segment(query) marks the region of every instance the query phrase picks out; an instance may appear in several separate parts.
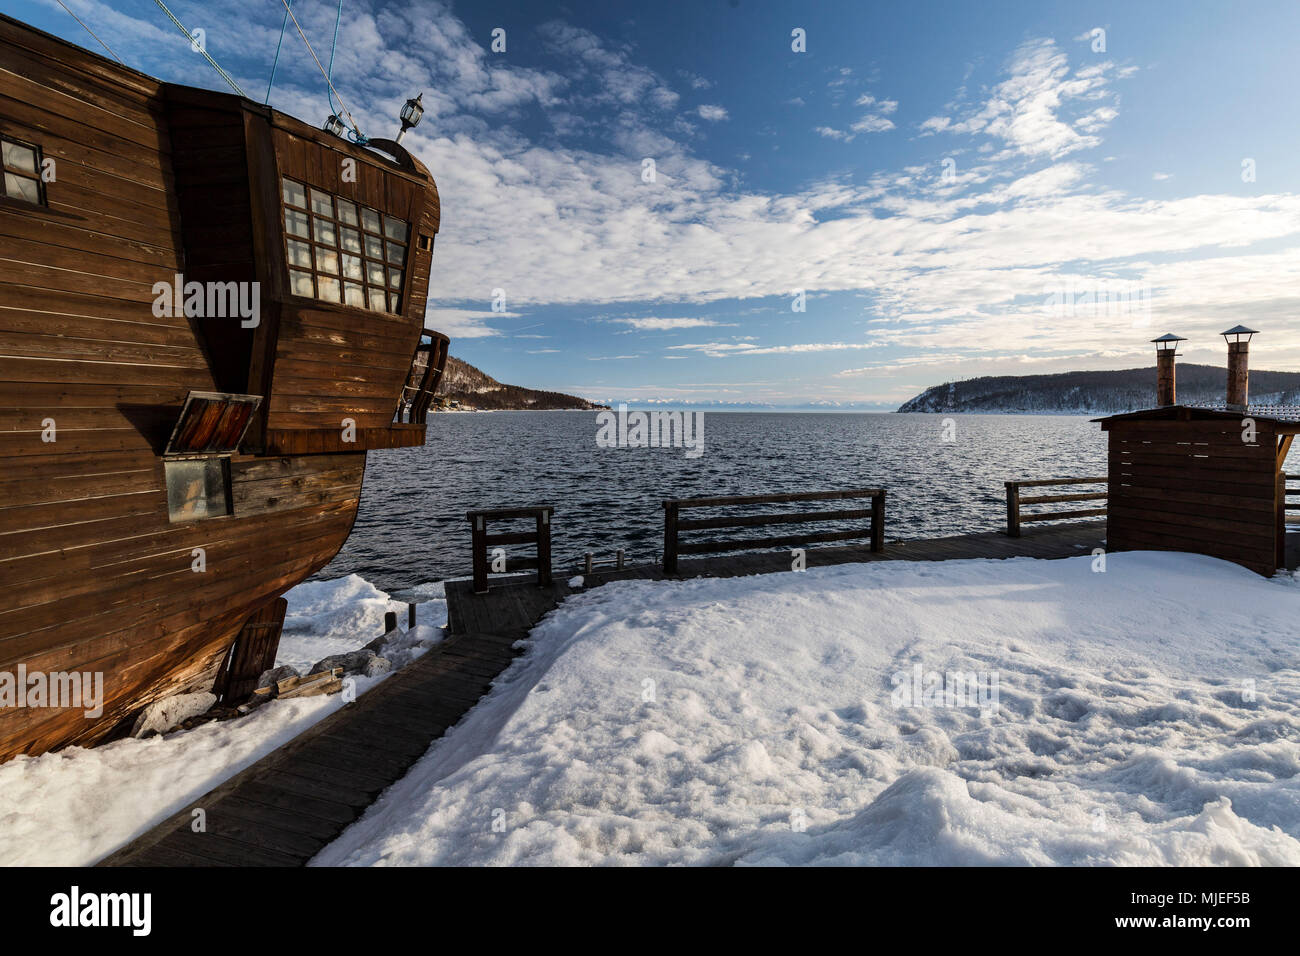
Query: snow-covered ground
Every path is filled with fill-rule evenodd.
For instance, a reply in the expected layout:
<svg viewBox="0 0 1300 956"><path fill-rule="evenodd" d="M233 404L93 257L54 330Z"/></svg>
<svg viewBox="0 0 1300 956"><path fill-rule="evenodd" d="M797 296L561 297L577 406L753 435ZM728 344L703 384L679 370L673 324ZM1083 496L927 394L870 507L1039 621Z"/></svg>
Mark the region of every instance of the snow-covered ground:
<svg viewBox="0 0 1300 956"><path fill-rule="evenodd" d="M1300 864L1300 581L1285 575L1269 581L1230 564L1197 555L1111 554L1104 574L1087 557L1058 561L889 562L738 579L616 583L574 597L536 628L528 648L480 705L315 862L319 864ZM967 672L978 692L936 699L931 682Z"/></svg>
<svg viewBox="0 0 1300 956"><path fill-rule="evenodd" d="M75 747L37 757L19 757L0 765L0 865L83 865L95 862L342 706L342 695L271 701L247 716L148 739L126 739L93 749ZM287 593L289 608L276 662L304 670L325 656L358 649L383 633L385 611L399 611L399 627L406 628L406 605L396 603L356 575L331 581L305 583ZM447 615L444 598L419 604L415 631L394 642L403 649L393 655L398 667L438 640ZM361 694L384 678L356 677L356 691Z"/></svg>

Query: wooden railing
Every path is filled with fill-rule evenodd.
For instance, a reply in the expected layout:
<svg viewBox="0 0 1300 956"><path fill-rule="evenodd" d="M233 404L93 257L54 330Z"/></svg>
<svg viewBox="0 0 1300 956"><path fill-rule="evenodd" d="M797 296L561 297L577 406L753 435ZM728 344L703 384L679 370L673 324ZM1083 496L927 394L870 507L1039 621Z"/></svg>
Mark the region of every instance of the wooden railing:
<svg viewBox="0 0 1300 956"><path fill-rule="evenodd" d="M551 517L554 510L552 506L535 506L531 507L491 509L468 511L467 518L471 524L472 546L473 588L476 593L488 592L488 578L490 563L488 549L505 545L536 544L536 559L519 558L509 559L508 568L500 573L537 567L537 586L548 587L552 584L551 563ZM488 524L492 521L514 520L532 518L535 522L535 530L524 532L488 534Z"/></svg>
<svg viewBox="0 0 1300 956"><path fill-rule="evenodd" d="M664 500L665 526L663 565L665 574L676 574L678 555L800 546L811 543L871 538L871 551L883 550L886 490L877 488L836 491ZM866 498L871 500L871 508L813 512L801 512L689 519L680 519L679 512L684 509L725 507L742 505L849 499ZM869 527L839 531L797 532L763 538L679 542L679 535L686 531L849 520L870 519Z"/></svg>
<svg viewBox="0 0 1300 956"><path fill-rule="evenodd" d="M1025 505L1103 500L1108 500L1108 491L1048 495L1022 496L1021 489L1042 487L1108 483L1105 477L1011 481L1006 482L1007 525L1006 535L1019 538L1021 523L1105 516L1108 512L1106 507L1023 514L1021 508Z"/></svg>
<svg viewBox="0 0 1300 956"><path fill-rule="evenodd" d="M394 421L398 423L422 424L426 422L427 412L443 373L448 353L449 337L439 332L425 328L418 344L400 398Z"/></svg>

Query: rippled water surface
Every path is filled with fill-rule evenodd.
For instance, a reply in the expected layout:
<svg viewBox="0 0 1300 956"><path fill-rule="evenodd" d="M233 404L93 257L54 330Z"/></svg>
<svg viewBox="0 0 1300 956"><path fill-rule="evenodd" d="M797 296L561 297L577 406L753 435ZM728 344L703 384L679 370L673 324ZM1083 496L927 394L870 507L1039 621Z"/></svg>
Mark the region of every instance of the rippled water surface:
<svg viewBox="0 0 1300 956"><path fill-rule="evenodd" d="M620 546L634 563L656 560L662 548L663 512L660 503L665 498L806 491L881 486L887 489L887 538L924 537L997 529L1005 520L1004 480L1104 475L1106 443L1099 426L1079 416L954 415L955 441L944 442L944 416L916 414L705 413L705 454L692 460L679 448L601 448L596 445L596 412L441 413L430 417L425 447L370 452L358 518L346 546L320 576L333 578L355 571L385 590L397 591L467 573L470 561L469 509L546 503L554 506L553 552L557 568L575 567L586 550L608 557ZM838 506L804 503L799 510Z"/></svg>

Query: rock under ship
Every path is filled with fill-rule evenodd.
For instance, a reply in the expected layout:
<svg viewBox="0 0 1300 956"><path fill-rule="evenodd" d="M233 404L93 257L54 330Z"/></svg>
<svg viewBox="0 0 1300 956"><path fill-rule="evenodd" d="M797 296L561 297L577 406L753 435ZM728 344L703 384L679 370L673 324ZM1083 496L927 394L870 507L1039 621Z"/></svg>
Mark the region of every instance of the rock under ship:
<svg viewBox="0 0 1300 956"><path fill-rule="evenodd" d="M439 213L438 191L427 169L394 140L359 145L239 96L162 82L0 15L0 509L0 679L12 692L0 698L0 759L105 739L151 702L179 692L210 689L227 695L273 657L286 591L324 566L346 541L357 512L367 451L425 444L425 415L447 356L447 337L422 327ZM74 677L102 675L102 714L65 695ZM47 681L42 699L12 693L18 678Z"/></svg>

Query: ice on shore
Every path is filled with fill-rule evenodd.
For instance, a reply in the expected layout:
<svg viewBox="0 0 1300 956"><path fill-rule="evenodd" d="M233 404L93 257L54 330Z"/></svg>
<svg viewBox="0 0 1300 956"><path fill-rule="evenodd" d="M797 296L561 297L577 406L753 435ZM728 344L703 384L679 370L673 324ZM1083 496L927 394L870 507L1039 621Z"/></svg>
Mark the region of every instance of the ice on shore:
<svg viewBox="0 0 1300 956"><path fill-rule="evenodd" d="M484 700L317 860L317 864L855 864L1300 865L1300 582L1284 574L1269 581L1228 563L1189 554L1110 554L1106 572L1096 573L1092 559L882 563L738 579L615 583L574 596L536 628L527 650ZM982 708L974 690L934 695L923 688L933 676L964 675L987 696L996 679L996 708Z"/></svg>

